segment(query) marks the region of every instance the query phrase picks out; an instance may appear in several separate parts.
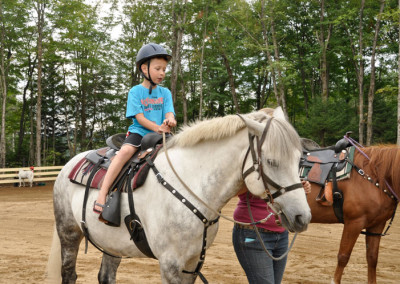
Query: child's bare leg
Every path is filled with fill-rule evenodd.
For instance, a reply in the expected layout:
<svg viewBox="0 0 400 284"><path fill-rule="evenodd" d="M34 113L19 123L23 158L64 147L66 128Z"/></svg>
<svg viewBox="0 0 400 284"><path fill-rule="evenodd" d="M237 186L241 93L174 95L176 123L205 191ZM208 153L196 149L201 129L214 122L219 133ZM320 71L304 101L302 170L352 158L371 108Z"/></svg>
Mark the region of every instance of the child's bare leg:
<svg viewBox="0 0 400 284"><path fill-rule="evenodd" d="M114 158L111 163L108 169L101 187L96 203L104 205L106 201L106 197L109 189L127 161L130 159L137 150L137 148L129 144L125 144ZM102 212L102 207L95 205L95 209Z"/></svg>

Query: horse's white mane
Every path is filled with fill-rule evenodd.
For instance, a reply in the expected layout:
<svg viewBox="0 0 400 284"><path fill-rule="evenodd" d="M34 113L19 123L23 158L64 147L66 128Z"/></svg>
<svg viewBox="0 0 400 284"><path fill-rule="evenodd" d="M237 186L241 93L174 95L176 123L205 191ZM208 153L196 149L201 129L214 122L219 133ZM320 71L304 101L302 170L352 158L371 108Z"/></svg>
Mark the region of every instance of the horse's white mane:
<svg viewBox="0 0 400 284"><path fill-rule="evenodd" d="M168 147L178 146L179 147L188 147L193 146L203 141L212 140L218 140L232 136L245 127L245 123L236 115L229 115L224 117L219 117L193 122L180 128L179 133L172 138L168 143ZM291 159L294 148L296 148L301 151L300 139L297 133L291 125L287 121L277 118L271 124L268 137L269 135L273 139L266 139L265 145L273 154L273 158L278 160L285 159L283 160ZM273 110L269 108L243 115L249 118L264 123L270 117L272 116Z"/></svg>
<svg viewBox="0 0 400 284"><path fill-rule="evenodd" d="M230 115L223 117L216 117L211 119L205 120L198 120L186 125L181 127L178 134L173 137L170 141L170 146L176 145L180 147L187 147L195 145L202 141L209 140L218 140L224 137L230 136L234 134L240 129L244 128L245 124L241 121L239 117L234 115Z"/></svg>

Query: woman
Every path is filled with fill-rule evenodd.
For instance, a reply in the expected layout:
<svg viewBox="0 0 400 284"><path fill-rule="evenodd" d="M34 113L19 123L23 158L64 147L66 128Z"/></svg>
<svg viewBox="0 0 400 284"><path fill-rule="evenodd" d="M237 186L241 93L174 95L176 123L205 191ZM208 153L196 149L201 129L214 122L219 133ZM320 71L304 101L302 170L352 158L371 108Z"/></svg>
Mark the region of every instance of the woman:
<svg viewBox="0 0 400 284"><path fill-rule="evenodd" d="M259 241L252 225L242 225L235 223L232 238L235 252L240 263L246 274L249 283L254 284L269 283L273 284L277 283L281 283L287 260L287 255L279 260L274 260L267 255ZM265 246L273 257L277 258L283 255L288 249L288 233L286 229L276 223L275 218L271 217L265 222L256 225ZM273 211L268 206L265 201L246 192L238 195L239 201L234 212L234 219L239 222L248 223L252 223L247 205L247 194L249 194L249 202L253 220L257 221L263 219ZM306 194L311 193L311 184L307 181L301 181Z"/></svg>

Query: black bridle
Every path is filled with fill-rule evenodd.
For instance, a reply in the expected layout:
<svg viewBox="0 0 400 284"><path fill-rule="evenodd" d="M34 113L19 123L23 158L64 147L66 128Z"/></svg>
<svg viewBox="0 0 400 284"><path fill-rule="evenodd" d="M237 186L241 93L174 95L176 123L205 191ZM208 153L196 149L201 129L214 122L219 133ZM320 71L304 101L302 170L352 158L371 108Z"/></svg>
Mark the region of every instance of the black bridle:
<svg viewBox="0 0 400 284"><path fill-rule="evenodd" d="M296 183L286 187L281 186L275 182L264 173L263 168L261 156L262 154L262 146L264 142L269 128L271 124L273 118L271 117L267 122L260 139L258 136L249 134L249 147L247 151L243 162L242 169L242 173L243 181L250 174L255 171L259 173L258 180L261 176L267 196L264 200L268 203L274 204L274 199L282 195L287 192L303 187L302 183ZM244 172L244 168L248 157L249 152L251 152L253 163L252 167L251 167ZM278 191L272 194L269 188L270 185ZM254 142L255 137L257 142L257 147L255 147ZM257 148L257 154L255 153Z"/></svg>

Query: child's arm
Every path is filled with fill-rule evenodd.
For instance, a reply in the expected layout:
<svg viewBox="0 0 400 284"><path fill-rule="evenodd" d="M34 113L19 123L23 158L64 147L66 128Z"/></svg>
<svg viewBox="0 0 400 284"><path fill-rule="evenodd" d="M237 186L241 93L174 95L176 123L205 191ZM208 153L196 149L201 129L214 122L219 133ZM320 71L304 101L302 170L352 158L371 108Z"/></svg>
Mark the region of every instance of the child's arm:
<svg viewBox="0 0 400 284"><path fill-rule="evenodd" d="M162 132L169 133L170 131L170 127L169 125L164 123L161 125L157 125L155 122L151 121L144 117L143 113L140 113L135 116L138 122L144 127L150 130L161 134Z"/></svg>

